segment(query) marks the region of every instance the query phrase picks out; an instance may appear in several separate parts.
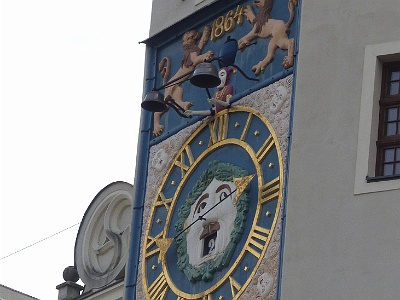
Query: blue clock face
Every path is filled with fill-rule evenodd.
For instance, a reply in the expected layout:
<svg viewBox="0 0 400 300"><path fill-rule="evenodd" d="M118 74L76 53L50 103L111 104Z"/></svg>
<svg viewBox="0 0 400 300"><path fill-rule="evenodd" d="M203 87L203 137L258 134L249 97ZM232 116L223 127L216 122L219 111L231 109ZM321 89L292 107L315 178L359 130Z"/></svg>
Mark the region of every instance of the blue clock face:
<svg viewBox="0 0 400 300"><path fill-rule="evenodd" d="M282 195L283 178L281 154L276 136L267 119L252 108L235 107L220 112L215 117L204 123L190 136L174 159L158 192L151 211L145 236L142 261L144 288L147 299L237 299L245 290L264 256L277 221Z"/></svg>

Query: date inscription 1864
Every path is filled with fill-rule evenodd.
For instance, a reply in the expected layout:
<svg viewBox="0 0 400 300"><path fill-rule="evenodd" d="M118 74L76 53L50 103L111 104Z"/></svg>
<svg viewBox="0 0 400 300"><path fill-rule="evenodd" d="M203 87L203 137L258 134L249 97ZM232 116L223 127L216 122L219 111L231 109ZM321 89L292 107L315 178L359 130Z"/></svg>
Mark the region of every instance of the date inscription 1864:
<svg viewBox="0 0 400 300"><path fill-rule="evenodd" d="M243 24L244 8L243 6L239 5L238 5L236 9L236 11L232 10L231 10L224 16L220 16L214 20L212 27L211 38L212 41L216 41L218 39L223 37L226 32L230 32L234 30L236 24L241 25Z"/></svg>

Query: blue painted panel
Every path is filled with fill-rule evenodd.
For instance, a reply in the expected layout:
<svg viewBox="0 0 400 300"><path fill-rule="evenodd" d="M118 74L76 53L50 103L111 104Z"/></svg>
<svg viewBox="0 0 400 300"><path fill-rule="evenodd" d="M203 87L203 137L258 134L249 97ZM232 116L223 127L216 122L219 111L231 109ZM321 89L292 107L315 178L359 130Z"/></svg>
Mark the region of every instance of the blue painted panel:
<svg viewBox="0 0 400 300"><path fill-rule="evenodd" d="M275 52L274 58L263 73L256 75L252 72L252 67L265 58L267 52L267 48L271 38L258 38L254 40L257 43L237 52L235 63L248 77L257 78L259 81L252 81L247 79L238 71L231 76L230 84L234 86L234 94L242 93L270 79L286 69L281 65L288 51L278 48ZM158 71L158 66L164 57L168 57L171 63L169 80L180 68L183 55L182 38L182 34L194 28L187 28L179 28L180 32L174 32L174 37L168 36L158 39L159 45L152 45L156 50L156 60L154 65L156 76L153 80L153 88L160 88L163 84L163 80L161 75ZM252 30L253 26L247 21L245 16L243 16L243 25L236 24L233 31L225 33L224 36L213 41L209 39L202 52L205 53L211 49L217 57L221 48L226 41L228 36L234 39L238 40L244 36ZM211 107L207 101L208 95L205 89L195 87L188 81L181 84L183 91L183 101L194 103L192 110L207 110ZM174 110L171 109L162 115L161 123L164 127L163 138L175 132L175 129L184 127L192 123L190 119L180 117ZM209 26L213 27L214 21L223 16L225 19L231 10L234 14L237 9L237 4L226 6L226 10L213 15L211 13L208 18L193 23L198 24L194 29L199 32L203 32L205 26ZM271 13L271 19L280 20L287 22L289 18L288 0L275 0ZM296 19L298 10L296 5L294 20L290 27L289 38L298 38L294 35L298 32ZM256 15L259 10L255 6L252 1L242 1L239 5L245 7L248 5L252 7ZM215 93L216 88L210 89L211 96ZM165 33L171 34L171 30ZM218 62L212 62L217 66ZM196 14L193 18L195 22Z"/></svg>

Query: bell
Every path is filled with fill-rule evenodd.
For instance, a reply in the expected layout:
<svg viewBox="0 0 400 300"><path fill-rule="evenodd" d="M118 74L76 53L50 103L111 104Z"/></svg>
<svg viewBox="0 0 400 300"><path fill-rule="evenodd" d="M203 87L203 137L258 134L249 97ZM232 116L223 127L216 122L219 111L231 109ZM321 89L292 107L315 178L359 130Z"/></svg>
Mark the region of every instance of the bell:
<svg viewBox="0 0 400 300"><path fill-rule="evenodd" d="M212 88L217 86L221 83L216 66L211 63L207 62L202 62L204 63L199 63L196 67L191 78L190 77L190 82L194 85L198 87L205 88Z"/></svg>
<svg viewBox="0 0 400 300"><path fill-rule="evenodd" d="M145 110L152 112L162 112L166 110L167 106L164 100L164 98L163 94L157 91L150 91L145 97L141 104L141 107Z"/></svg>
<svg viewBox="0 0 400 300"><path fill-rule="evenodd" d="M236 39L232 39L229 35L227 39L223 45L220 49L218 57L219 66L220 68L225 67L231 66L234 64L237 51L238 51L238 44Z"/></svg>

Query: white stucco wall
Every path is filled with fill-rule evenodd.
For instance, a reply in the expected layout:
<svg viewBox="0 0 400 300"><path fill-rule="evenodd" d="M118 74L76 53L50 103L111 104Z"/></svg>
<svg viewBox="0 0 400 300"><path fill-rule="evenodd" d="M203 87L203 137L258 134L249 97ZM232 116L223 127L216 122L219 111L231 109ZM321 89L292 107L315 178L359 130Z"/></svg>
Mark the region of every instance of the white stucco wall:
<svg viewBox="0 0 400 300"><path fill-rule="evenodd" d="M400 41L400 32L397 28L400 20L400 8L398 0L372 1L359 0L333 1L307 0L302 3L300 41L296 79L294 118L289 173L281 299L290 300L306 299L313 300L398 299L400 294L400 229L400 179L392 182L394 189L363 193L355 195L355 182L357 151L359 135L360 111L362 95L365 50L366 46Z"/></svg>

